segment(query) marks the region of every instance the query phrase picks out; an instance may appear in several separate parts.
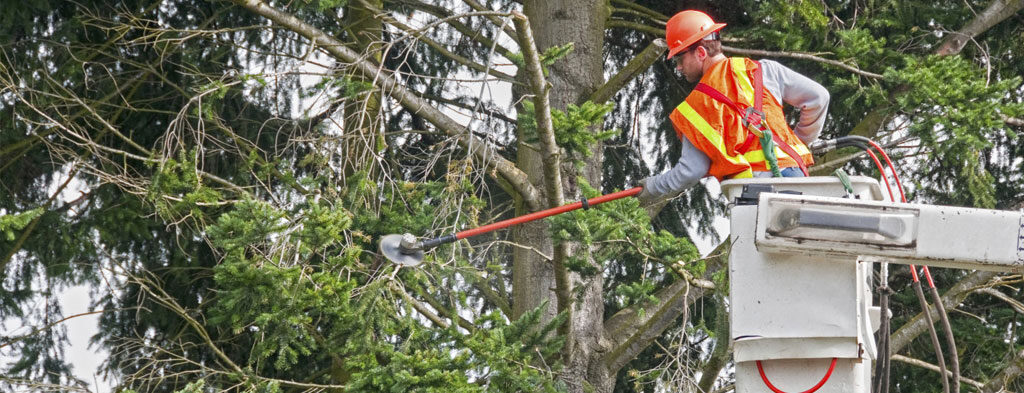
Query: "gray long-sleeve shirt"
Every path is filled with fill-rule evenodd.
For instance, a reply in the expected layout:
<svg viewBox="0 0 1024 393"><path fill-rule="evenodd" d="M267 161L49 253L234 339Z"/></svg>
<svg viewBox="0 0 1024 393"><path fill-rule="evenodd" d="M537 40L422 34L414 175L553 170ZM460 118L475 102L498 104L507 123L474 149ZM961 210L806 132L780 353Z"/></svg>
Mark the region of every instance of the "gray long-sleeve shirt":
<svg viewBox="0 0 1024 393"><path fill-rule="evenodd" d="M764 86L775 98L779 98L784 103L800 109L800 118L793 131L806 145L816 140L822 130L830 97L828 91L820 84L775 61L769 60L760 60ZM685 138L681 138L682 150L678 163L668 171L652 177L646 182L645 189L655 197L672 196L691 187L699 180L707 175L710 168L710 157Z"/></svg>

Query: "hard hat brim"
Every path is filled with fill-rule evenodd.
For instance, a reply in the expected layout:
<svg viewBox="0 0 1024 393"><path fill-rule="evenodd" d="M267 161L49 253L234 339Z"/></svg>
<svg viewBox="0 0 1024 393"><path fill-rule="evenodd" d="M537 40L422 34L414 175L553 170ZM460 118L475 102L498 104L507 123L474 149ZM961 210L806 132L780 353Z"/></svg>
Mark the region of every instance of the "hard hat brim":
<svg viewBox="0 0 1024 393"><path fill-rule="evenodd" d="M702 32L698 35L691 36L685 41L678 45L674 46L670 45L669 51L667 55L667 59L672 59L676 55L693 44L707 36L722 29L727 24L723 23L715 23L708 29Z"/></svg>

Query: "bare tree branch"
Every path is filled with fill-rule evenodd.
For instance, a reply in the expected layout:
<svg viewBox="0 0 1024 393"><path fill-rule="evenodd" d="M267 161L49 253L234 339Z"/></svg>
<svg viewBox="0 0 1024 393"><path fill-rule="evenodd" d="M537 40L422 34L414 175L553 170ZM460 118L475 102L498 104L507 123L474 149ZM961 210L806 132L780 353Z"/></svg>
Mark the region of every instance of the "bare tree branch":
<svg viewBox="0 0 1024 393"><path fill-rule="evenodd" d="M619 311L604 323L605 336L613 340L612 348L604 357L603 362L609 373L614 373L645 349L682 315L687 311L689 305L712 290L692 285L684 278L658 291L654 296L659 300L654 304L638 304ZM726 267L731 242L725 241L708 255L713 255L707 261L704 279L709 279L713 274ZM640 315L640 309L644 309L643 315Z"/></svg>
<svg viewBox="0 0 1024 393"><path fill-rule="evenodd" d="M540 210L543 205L539 191L529 181L528 176L511 162L503 158L489 145L475 137L463 126L408 89L392 76L386 74L376 66L332 36L290 14L274 8L259 0L232 0L237 4L267 19L301 35L321 47L332 56L343 62L351 64L361 73L369 78L387 94L409 110L418 114L456 140L476 158L495 171L518 192L527 206L533 210Z"/></svg>
<svg viewBox="0 0 1024 393"><path fill-rule="evenodd" d="M1019 118L1009 117L1004 115L1003 118L1004 122L1008 125L1018 127L1024 127L1024 119Z"/></svg>
<svg viewBox="0 0 1024 393"><path fill-rule="evenodd" d="M892 355L892 359L898 361L915 366L919 367L939 373L940 369L938 366L921 360L901 355L896 354ZM982 389L984 385L980 382L960 376L961 381L978 389ZM947 376L952 377L953 373L950 371L946 371Z"/></svg>
<svg viewBox="0 0 1024 393"><path fill-rule="evenodd" d="M456 20L448 20L448 24L461 33L478 41L487 47L493 47L498 53L507 58L513 58L514 52L504 46L497 44L495 41L485 37L477 31ZM447 18L454 15L449 9L442 7L412 0L401 0L401 3L409 5L414 8L432 15L439 18ZM515 31L509 26L496 17L490 16L488 19L494 24L502 28L502 31L510 37L516 37ZM487 11L482 6L478 8L474 7L475 11ZM466 2L472 6L474 4Z"/></svg>
<svg viewBox="0 0 1024 393"><path fill-rule="evenodd" d="M733 53L749 56L776 57L781 57L815 61L835 66L847 70L856 74L875 79L884 79L883 75L868 72L836 60L827 59L811 54L796 52L774 51L769 51L752 49L738 48L722 45L723 51Z"/></svg>
<svg viewBox="0 0 1024 393"><path fill-rule="evenodd" d="M715 295L716 311L715 325L714 326L715 338L714 347L702 373L702 377L698 383L699 390L705 392L710 391L728 360L730 352L732 340L729 334L730 328L729 323L730 319L723 294L720 293Z"/></svg>
<svg viewBox="0 0 1024 393"><path fill-rule="evenodd" d="M359 0L361 5L377 15L386 23L396 27L417 40L423 42L443 55L473 70L491 75L501 80L515 83L514 76L498 71L488 66L482 65L450 51L438 42L423 37L422 32L407 25L399 21L386 12L374 6L365 0Z"/></svg>
<svg viewBox="0 0 1024 393"><path fill-rule="evenodd" d="M936 51L935 53L943 56L955 54L959 53L969 40L986 31L1024 8L1024 0L993 0L987 8L979 14L965 26L957 32L949 34Z"/></svg>
<svg viewBox="0 0 1024 393"><path fill-rule="evenodd" d="M998 276L997 272L983 271L975 271L955 284L942 296L943 304L947 309L954 309L970 294ZM890 338L890 353L895 354L899 352L915 338L925 332L928 328L922 311L892 334ZM928 311L937 319L938 313L934 306L930 306Z"/></svg>
<svg viewBox="0 0 1024 393"><path fill-rule="evenodd" d="M645 16L662 25L666 24L669 17L646 7L639 5L632 1L620 0L612 0L612 3L622 6L635 11L641 15Z"/></svg>
<svg viewBox="0 0 1024 393"><path fill-rule="evenodd" d="M594 92L591 96L589 100L597 104L602 104L613 97L622 87L639 74L647 70L652 64L658 60L667 47L667 45L663 39L656 39L623 67L619 72L614 75Z"/></svg>
<svg viewBox="0 0 1024 393"><path fill-rule="evenodd" d="M1011 364L1005 368L998 374L992 377L981 389L982 393L992 393L1005 392L1006 385L1008 385L1020 376L1024 371L1024 350L1020 350L1014 357Z"/></svg>

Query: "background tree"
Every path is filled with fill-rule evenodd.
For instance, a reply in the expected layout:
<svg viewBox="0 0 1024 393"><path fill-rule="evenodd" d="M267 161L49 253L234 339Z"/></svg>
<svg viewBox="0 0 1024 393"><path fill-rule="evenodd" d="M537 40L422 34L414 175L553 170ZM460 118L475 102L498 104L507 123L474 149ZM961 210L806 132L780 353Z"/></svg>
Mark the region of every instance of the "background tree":
<svg viewBox="0 0 1024 393"><path fill-rule="evenodd" d="M727 53L778 59L825 84L834 96L826 136L869 134L893 148L916 201L1014 209L1020 206L1021 153L1014 144L1022 115L1020 54L1022 1L949 3L737 1L720 3L606 2L346 1L236 2L34 2L4 15L0 89L0 169L6 193L0 193L0 248L4 270L0 316L23 327L2 338L0 349L19 360L7 366L1 384L87 389L64 364L59 287L92 282L103 330L97 340L112 351L106 366L134 391L222 390L315 391L439 390L704 391L729 388L727 309L723 304L725 244L702 259L687 238L713 235L712 219L725 211L710 182L675 199L653 224L632 199L440 248L418 269L400 269L375 253L380 235L407 232L431 237L629 186L672 165L679 151L665 116L693 87L675 76L658 39L668 16L684 8L699 8L727 23ZM963 372L977 390L1020 389L1019 276L949 270L938 273L961 345ZM900 355L892 389L903 392L937 390L935 374L914 361L934 362L903 273L890 283L896 290L894 349ZM874 173L851 151L818 158L822 167ZM492 93L511 90L511 100Z"/></svg>

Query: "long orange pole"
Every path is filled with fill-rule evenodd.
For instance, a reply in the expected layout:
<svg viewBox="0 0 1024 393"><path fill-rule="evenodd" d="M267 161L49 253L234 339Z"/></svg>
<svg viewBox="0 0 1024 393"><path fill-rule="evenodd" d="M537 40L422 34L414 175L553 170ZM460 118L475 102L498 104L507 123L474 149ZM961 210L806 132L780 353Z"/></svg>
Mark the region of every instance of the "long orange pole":
<svg viewBox="0 0 1024 393"><path fill-rule="evenodd" d="M586 208L610 201L639 194L643 190L643 186L604 195L557 207L536 212L479 227L440 237L423 241L422 245L422 249L426 250L437 246L511 226L533 221L555 215L575 210L582 208Z"/></svg>

